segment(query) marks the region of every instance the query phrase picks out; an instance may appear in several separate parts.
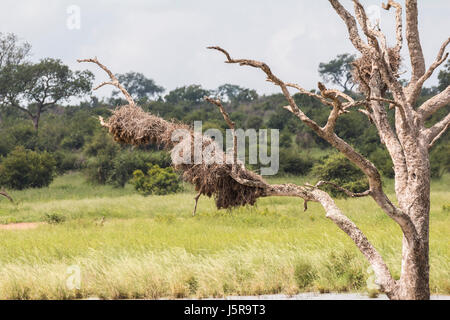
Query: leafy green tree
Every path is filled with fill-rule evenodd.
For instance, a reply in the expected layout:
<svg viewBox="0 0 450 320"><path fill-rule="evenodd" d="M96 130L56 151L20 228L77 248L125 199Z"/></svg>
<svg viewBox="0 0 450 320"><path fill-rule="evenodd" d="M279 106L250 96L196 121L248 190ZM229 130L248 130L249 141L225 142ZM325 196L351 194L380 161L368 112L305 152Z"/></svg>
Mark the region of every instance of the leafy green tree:
<svg viewBox="0 0 450 320"><path fill-rule="evenodd" d="M256 91L251 89L243 88L237 85L227 84L223 85L218 87L215 92L218 97L222 100L233 104L246 103L256 100L259 97Z"/></svg>
<svg viewBox="0 0 450 320"><path fill-rule="evenodd" d="M38 188L48 186L52 181L55 173L56 163L53 157L48 152L40 153L30 150L28 150L21 146L14 149L0 164L0 185L2 185L13 189Z"/></svg>
<svg viewBox="0 0 450 320"><path fill-rule="evenodd" d="M352 63L355 59L355 55L346 53L337 55L337 57L326 63L319 63L319 75L323 78L325 82L330 82L343 88L344 91L347 92L351 91L354 85L352 74Z"/></svg>
<svg viewBox="0 0 450 320"><path fill-rule="evenodd" d="M190 85L188 86L184 86L171 91L165 96L165 100L170 103L174 104L181 103L199 103L203 102L204 96L210 95L210 91L204 89L199 85Z"/></svg>
<svg viewBox="0 0 450 320"><path fill-rule="evenodd" d="M35 149L37 142L37 138L31 125L31 124L21 121L5 130L4 138L11 143L10 148L8 152L12 151L16 146L22 146L26 149Z"/></svg>
<svg viewBox="0 0 450 320"><path fill-rule="evenodd" d="M118 80L128 91L135 101L142 103L149 99L153 98L164 92L164 88L155 84L154 80L147 78L144 74L136 72L127 72L129 73L115 75ZM113 98L119 94L119 91L113 91Z"/></svg>
<svg viewBox="0 0 450 320"><path fill-rule="evenodd" d="M7 34L0 32L0 70L7 66L12 65L16 65L20 64L26 60L30 56L31 46L28 42L20 42L18 36L12 33L7 33Z"/></svg>
<svg viewBox="0 0 450 320"><path fill-rule="evenodd" d="M31 45L26 42L20 42L18 36L12 33L4 33L0 32L0 73L2 73L3 69L8 68L12 65L17 65L25 61L30 55ZM7 87L10 84L6 81L0 83L0 107L3 107L5 103L5 94ZM3 119L2 114L0 114L0 124Z"/></svg>
<svg viewBox="0 0 450 320"><path fill-rule="evenodd" d="M33 122L35 130L38 131L40 118L42 113L57 104L68 100L72 97L79 97L90 92L92 84L93 74L89 71L72 71L58 59L46 58L37 63L25 63L18 65L13 65L7 66L0 71L0 95L5 97L6 102L10 105L24 112Z"/></svg>

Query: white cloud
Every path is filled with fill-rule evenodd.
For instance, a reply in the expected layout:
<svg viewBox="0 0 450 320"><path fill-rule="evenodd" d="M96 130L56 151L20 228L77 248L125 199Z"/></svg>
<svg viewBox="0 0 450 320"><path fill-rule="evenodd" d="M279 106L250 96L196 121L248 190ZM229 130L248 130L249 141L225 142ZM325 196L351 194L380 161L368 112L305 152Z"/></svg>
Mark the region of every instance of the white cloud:
<svg viewBox="0 0 450 320"><path fill-rule="evenodd" d="M100 83L106 76L93 66L79 65L75 62L76 58L97 56L115 72L120 73L132 70L142 72L170 91L178 86L196 83L208 88L214 88L224 83L233 83L256 89L261 93L279 92L277 88L266 82L263 74L257 70L224 64L224 57L219 53L206 50L205 46L218 44L228 49L233 56L263 60L271 66L272 70L288 81L296 82L309 89L315 87L318 80L317 67L320 62L328 61L340 53L355 52L348 39L346 28L327 1L302 1L296 0L272 1L267 0L225 1L197 0L184 1L178 0L82 1L28 0L19 1L3 0L2 6L9 9L0 11L0 31L16 33L33 45L34 59L50 56L60 58L75 69L88 68L94 71ZM433 60L450 26L448 16L450 4L447 0L420 2L420 28L425 56L428 63ZM81 30L68 30L66 26L67 6L77 4L81 10ZM381 25L384 30L393 30L393 12L381 11ZM381 5L379 0L364 1L365 5ZM343 4L351 10L351 1L343 0ZM435 77L426 84L436 84ZM103 89L99 94L107 94L109 90ZM393 43L394 39L390 34L389 41Z"/></svg>

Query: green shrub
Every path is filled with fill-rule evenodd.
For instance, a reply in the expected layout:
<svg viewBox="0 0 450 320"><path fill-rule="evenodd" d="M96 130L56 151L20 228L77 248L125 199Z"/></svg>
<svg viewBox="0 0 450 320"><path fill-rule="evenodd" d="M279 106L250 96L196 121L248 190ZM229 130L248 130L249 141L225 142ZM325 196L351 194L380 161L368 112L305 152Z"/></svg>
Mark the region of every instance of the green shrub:
<svg viewBox="0 0 450 320"><path fill-rule="evenodd" d="M94 158L90 158L87 162L87 167L85 171L88 181L92 183L99 184L106 184L109 180L109 178L113 169L113 160L114 158L111 154L103 153L98 155Z"/></svg>
<svg viewBox="0 0 450 320"><path fill-rule="evenodd" d="M310 159L305 157L298 153L291 152L285 149L280 149L280 169L285 173L293 174L298 175L304 175L308 174L311 169L313 165L313 161Z"/></svg>
<svg viewBox="0 0 450 320"><path fill-rule="evenodd" d="M53 181L56 166L56 162L52 156L46 152L40 153L34 151L28 150L21 146L14 149L7 157L3 159L0 165L0 184L9 188L14 189L36 188L48 186Z"/></svg>
<svg viewBox="0 0 450 320"><path fill-rule="evenodd" d="M313 174L320 180L328 181L336 184L353 192L363 192L369 188L368 182L363 172L348 160L344 155L337 153L328 157L321 163L315 165L312 170ZM346 197L346 194L332 186L326 185L322 188L333 196L338 197Z"/></svg>
<svg viewBox="0 0 450 320"><path fill-rule="evenodd" d="M65 149L73 150L76 149L80 149L84 144L84 136L80 133L78 132L74 132L76 133L72 133L64 138L61 142L61 147Z"/></svg>
<svg viewBox="0 0 450 320"><path fill-rule="evenodd" d="M63 215L58 213L47 213L44 215L44 219L47 223L54 224L58 224L63 223L66 219L67 218Z"/></svg>
<svg viewBox="0 0 450 320"><path fill-rule="evenodd" d="M171 166L172 162L171 160L170 153L165 151L154 151L150 153L145 153L148 157L147 161L145 162L155 164L162 168L166 168Z"/></svg>
<svg viewBox="0 0 450 320"><path fill-rule="evenodd" d="M113 141L112 137L105 132L101 131L94 135L89 143L85 145L84 149L84 153L88 156L97 156L101 154L108 155L106 156L112 157L118 153L120 149L120 145Z"/></svg>
<svg viewBox="0 0 450 320"><path fill-rule="evenodd" d="M58 174L62 174L68 171L82 169L85 165L85 160L83 156L83 155L71 152L58 151L53 154L53 156L56 161L56 169Z"/></svg>
<svg viewBox="0 0 450 320"><path fill-rule="evenodd" d="M279 142L279 146L282 148L290 148L292 145L292 134L288 131L283 131L281 134Z"/></svg>
<svg viewBox="0 0 450 320"><path fill-rule="evenodd" d="M133 172L136 170L140 170L145 171L148 167L147 163L152 163L153 159L161 163L158 154L155 158L152 153L136 150L126 149L112 154L108 152L102 151L94 158L89 159L87 166L86 173L89 181L94 183L103 184L110 184L117 187L124 187L127 182L133 177Z"/></svg>
<svg viewBox="0 0 450 320"><path fill-rule="evenodd" d="M14 144L14 146L22 146L27 149L33 150L36 148L37 140L37 135L34 129L31 124L27 123L19 123L19 124L11 127L6 131L7 135L11 137Z"/></svg>
<svg viewBox="0 0 450 320"><path fill-rule="evenodd" d="M144 170L147 168L147 164L150 158L150 154L142 152L127 150L119 153L112 161L112 169L108 178L107 183L114 185L118 187L123 187L132 177L134 170Z"/></svg>
<svg viewBox="0 0 450 320"><path fill-rule="evenodd" d="M450 143L443 143L433 148L430 154L431 177L435 178L439 178L445 173L450 172Z"/></svg>
<svg viewBox="0 0 450 320"><path fill-rule="evenodd" d="M393 167L393 163L387 150L385 149L378 148L370 154L369 159L369 160L373 162L383 176L390 178L394 178L395 175Z"/></svg>
<svg viewBox="0 0 450 320"><path fill-rule="evenodd" d="M177 175L171 167L167 168L161 168L157 165L150 165L146 175L142 170L136 170L133 174L133 178L131 181L137 191L145 195L153 194L160 195L175 193L181 190L180 180Z"/></svg>

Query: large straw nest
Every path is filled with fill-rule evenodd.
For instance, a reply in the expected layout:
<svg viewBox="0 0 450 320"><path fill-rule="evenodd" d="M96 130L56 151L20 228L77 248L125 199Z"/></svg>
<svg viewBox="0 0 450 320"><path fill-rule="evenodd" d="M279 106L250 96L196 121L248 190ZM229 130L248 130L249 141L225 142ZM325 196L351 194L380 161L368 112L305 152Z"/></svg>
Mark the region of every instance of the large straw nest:
<svg viewBox="0 0 450 320"><path fill-rule="evenodd" d="M358 88L360 92L367 94L368 90L367 85L369 84L372 73L372 58L365 55L363 55L357 59L353 62L353 66L352 75L355 83L358 84ZM388 52L390 68L394 74L398 74L400 68L401 62L401 57L394 48L388 48L387 51ZM387 91L387 86L385 85L382 89L382 91Z"/></svg>
<svg viewBox="0 0 450 320"><path fill-rule="evenodd" d="M265 188L241 184L232 177L232 172L240 178L265 184L262 177L248 170L240 162L236 165L226 162L226 155L215 143L210 137L202 136L202 140L194 139L194 132L189 126L171 121L167 121L150 113L144 112L140 107L133 105L126 105L116 109L108 120L106 125L116 141L127 144L138 145L154 144L160 145L165 149L171 151L172 165L181 173L184 180L194 185L197 192L203 195L214 197L217 208L228 208L246 205L254 205L258 197L264 196ZM208 147L213 149L208 153L209 157L204 157L200 163L194 163L194 150L196 142L200 142L202 152ZM184 137L179 141L172 141L172 135L176 129L186 129L190 136L190 140ZM183 156L182 151L177 152L177 150L188 150L191 149L191 161L188 163L178 160ZM223 161L213 161L221 158ZM183 144L189 144L183 148Z"/></svg>

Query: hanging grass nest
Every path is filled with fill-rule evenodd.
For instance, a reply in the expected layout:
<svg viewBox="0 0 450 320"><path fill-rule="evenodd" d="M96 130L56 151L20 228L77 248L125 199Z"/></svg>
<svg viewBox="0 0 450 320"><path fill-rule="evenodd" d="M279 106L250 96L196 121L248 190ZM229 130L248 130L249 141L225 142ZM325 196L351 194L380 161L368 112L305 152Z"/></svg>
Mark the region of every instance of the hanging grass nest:
<svg viewBox="0 0 450 320"><path fill-rule="evenodd" d="M229 208L246 205L254 205L257 198L265 195L265 189L254 185L259 183L266 184L262 177L248 170L240 163L234 165L226 162L227 155L216 145L210 146L215 143L209 136L203 136L194 140L194 131L189 126L173 121L168 121L144 111L136 105L125 105L116 109L113 114L103 125L108 128L115 141L133 145L142 145L153 144L158 145L171 152L172 163L175 169L182 174L183 180L194 185L198 193L210 197L214 197L217 208ZM207 153L208 157L204 157L201 163L195 163L194 155L195 143L201 143L202 154L206 147L212 148L212 152ZM183 129L190 133L179 141L172 141L173 132L178 129ZM182 151L191 149L190 161L179 161L183 156ZM254 182L250 185L239 183L236 179ZM217 163L216 159L222 159L221 163ZM183 147L186 142L190 145Z"/></svg>
<svg viewBox="0 0 450 320"><path fill-rule="evenodd" d="M128 104L117 108L106 122L100 117L101 126L107 127L116 142L140 146L150 144L161 146L166 150L170 151L173 167L181 173L184 180L194 185L198 193L196 201L200 195L204 195L215 198L217 208L229 208L247 205L254 205L258 197L265 196L269 185L258 175L246 169L244 165L237 160L236 153L231 158L221 150L211 138L200 133L195 133L191 127L175 121L168 121L144 111L136 104L131 96L109 69L95 59L81 59L77 62L88 62L95 63L109 75L111 81L104 82L97 86L94 90L106 85L112 85L118 88L127 99ZM214 102L219 107L226 121L231 121L221 105ZM195 161L195 150L201 150L202 157L199 161ZM184 134L180 136L176 130L183 130ZM231 163L226 159L233 159ZM208 148L208 152L203 152Z"/></svg>
<svg viewBox="0 0 450 320"><path fill-rule="evenodd" d="M110 133L113 137L115 141L136 146L151 144L162 146L166 149L172 147L173 143L171 140L172 133L177 129L188 129L189 127L180 123L170 122L149 113L144 112L141 108L135 105L125 105L116 109L108 120L105 126L108 127Z"/></svg>

